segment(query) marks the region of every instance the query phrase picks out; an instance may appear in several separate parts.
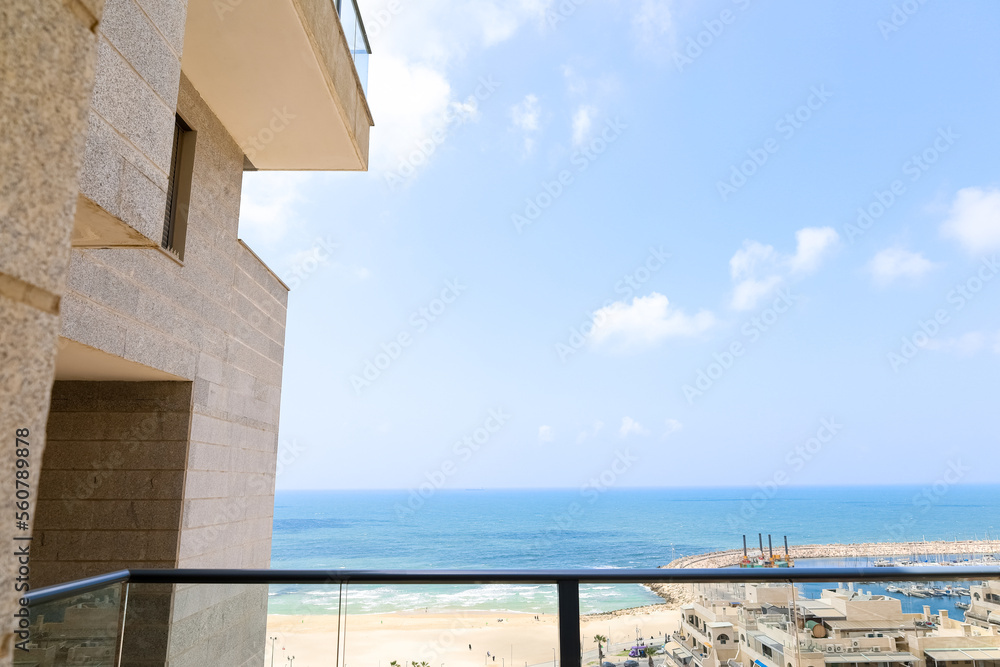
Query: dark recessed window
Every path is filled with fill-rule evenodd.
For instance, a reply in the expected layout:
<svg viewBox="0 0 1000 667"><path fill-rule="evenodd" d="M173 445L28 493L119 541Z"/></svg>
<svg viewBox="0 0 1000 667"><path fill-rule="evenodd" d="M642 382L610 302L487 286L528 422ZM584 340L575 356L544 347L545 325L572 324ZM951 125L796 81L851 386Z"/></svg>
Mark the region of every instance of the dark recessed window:
<svg viewBox="0 0 1000 667"><path fill-rule="evenodd" d="M161 246L182 260L184 255L194 158L195 140L196 133L179 116L175 116L175 124L163 230Z"/></svg>

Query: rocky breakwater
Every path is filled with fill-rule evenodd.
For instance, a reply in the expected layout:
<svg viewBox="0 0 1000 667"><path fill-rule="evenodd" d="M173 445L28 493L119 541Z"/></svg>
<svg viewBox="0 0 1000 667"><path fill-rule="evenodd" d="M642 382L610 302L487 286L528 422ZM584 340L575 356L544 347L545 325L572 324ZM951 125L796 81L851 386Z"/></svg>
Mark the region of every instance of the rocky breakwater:
<svg viewBox="0 0 1000 667"><path fill-rule="evenodd" d="M906 542L898 543L817 544L792 546L789 550L792 559L827 558L871 558L915 557L919 560L933 560L935 556L956 555L973 558L979 555L996 554L1000 548L996 541L977 540L958 541ZM720 568L738 565L744 556L741 548L679 557L662 568ZM690 602L695 597L693 585L653 583L645 586L664 599L665 604L677 606Z"/></svg>

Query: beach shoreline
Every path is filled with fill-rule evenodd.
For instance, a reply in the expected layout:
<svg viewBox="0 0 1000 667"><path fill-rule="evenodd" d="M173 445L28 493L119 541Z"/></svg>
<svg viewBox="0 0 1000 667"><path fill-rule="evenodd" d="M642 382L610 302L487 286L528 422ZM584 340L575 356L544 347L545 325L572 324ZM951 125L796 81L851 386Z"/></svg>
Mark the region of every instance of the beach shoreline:
<svg viewBox="0 0 1000 667"><path fill-rule="evenodd" d="M274 643L274 657L283 664L292 655L296 664L304 667L331 663L338 650L344 651L343 663L390 666L390 661L456 665L530 665L551 664L554 649L558 650L558 615L554 613L464 611L448 612L418 611L396 612L351 614L346 619L346 643L338 643L338 625L344 620L336 615L295 615L269 614L267 618L267 637L277 637ZM663 604L632 609L630 614L607 613L581 616L581 628L584 652L595 652L594 635L611 637L614 649L619 652L633 642L638 628L644 641L651 637L660 639L678 627L680 612ZM269 660L271 648L269 642L265 658Z"/></svg>

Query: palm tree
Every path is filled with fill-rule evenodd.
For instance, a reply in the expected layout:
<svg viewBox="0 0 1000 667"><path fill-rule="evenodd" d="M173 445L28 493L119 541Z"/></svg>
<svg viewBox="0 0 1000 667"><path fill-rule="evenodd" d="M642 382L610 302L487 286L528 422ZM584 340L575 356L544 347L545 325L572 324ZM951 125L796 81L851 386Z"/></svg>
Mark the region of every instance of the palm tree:
<svg viewBox="0 0 1000 667"><path fill-rule="evenodd" d="M603 655L601 645L603 642L606 647L608 639L604 636L599 634L594 636L594 640L597 644L598 648L598 661L599 665L603 663Z"/></svg>
<svg viewBox="0 0 1000 667"><path fill-rule="evenodd" d="M646 651L648 662L649 667L653 667L653 657L658 651L657 647L651 646L647 646Z"/></svg>

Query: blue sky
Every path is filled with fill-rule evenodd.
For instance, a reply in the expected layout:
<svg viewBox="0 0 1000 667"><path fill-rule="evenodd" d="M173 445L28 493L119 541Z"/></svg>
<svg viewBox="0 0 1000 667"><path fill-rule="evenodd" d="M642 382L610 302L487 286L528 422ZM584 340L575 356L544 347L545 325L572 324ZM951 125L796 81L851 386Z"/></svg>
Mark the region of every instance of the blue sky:
<svg viewBox="0 0 1000 667"><path fill-rule="evenodd" d="M394 488L579 487L602 476L616 486L666 486L996 482L1000 456L997 380L1000 361L1000 140L997 130L1000 6L991 2L861 2L586 0L455 3L369 0L360 3L373 46L368 95L375 120L368 173L247 173L240 235L290 286L277 486L281 488Z"/></svg>

